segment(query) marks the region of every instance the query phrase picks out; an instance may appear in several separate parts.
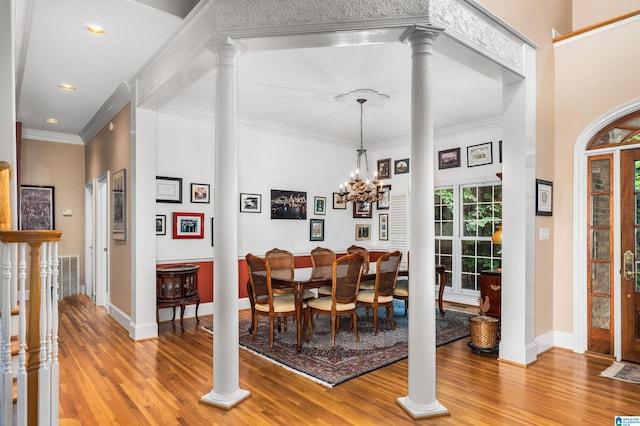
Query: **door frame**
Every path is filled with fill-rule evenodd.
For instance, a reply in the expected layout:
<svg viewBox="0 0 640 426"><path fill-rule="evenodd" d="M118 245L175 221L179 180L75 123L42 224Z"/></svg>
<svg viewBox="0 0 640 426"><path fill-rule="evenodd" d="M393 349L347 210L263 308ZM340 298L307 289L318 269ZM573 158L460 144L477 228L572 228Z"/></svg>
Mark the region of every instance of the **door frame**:
<svg viewBox="0 0 640 426"><path fill-rule="evenodd" d="M110 288L110 245L109 195L110 173L108 170L106 173L96 178L96 198L95 233L96 237L94 246L95 260L95 303L99 306L109 306L110 300L109 290Z"/></svg>
<svg viewBox="0 0 640 426"><path fill-rule="evenodd" d="M95 302L95 284L96 280L95 273L95 255L96 233L95 223L96 211L96 198L95 193L96 183L96 179L91 179L85 183L84 193L85 215L85 232L84 239L85 243L84 256L85 261L84 270L84 294L88 296Z"/></svg>
<svg viewBox="0 0 640 426"><path fill-rule="evenodd" d="M621 147L612 147L595 150L587 151L587 146L596 134L611 123L632 113L640 110L640 98L604 114L585 127L578 137L574 146L573 224L573 351L583 353L587 351L588 344L587 277L587 237L585 231L587 227L587 180L588 164L587 159L590 155L613 153L614 178L614 230L613 241L614 271L619 271L621 267L620 214L620 154L621 148L630 149L628 145ZM616 360L621 361L621 275L615 272L613 299L614 305L613 354Z"/></svg>

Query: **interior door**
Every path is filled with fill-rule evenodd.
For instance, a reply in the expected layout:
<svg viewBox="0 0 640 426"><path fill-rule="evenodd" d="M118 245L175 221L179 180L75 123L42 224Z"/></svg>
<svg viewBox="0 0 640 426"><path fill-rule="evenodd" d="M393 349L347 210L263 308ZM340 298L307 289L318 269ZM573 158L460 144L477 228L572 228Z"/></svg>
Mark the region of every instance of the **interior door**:
<svg viewBox="0 0 640 426"><path fill-rule="evenodd" d="M109 255L108 251L109 245L109 227L108 198L110 174L108 173L97 178L96 185L96 222L95 227L96 231L95 244L95 259L96 263L95 278L95 291L96 295L95 300L96 305L101 306L108 306L109 302Z"/></svg>
<svg viewBox="0 0 640 426"><path fill-rule="evenodd" d="M640 212L640 149L622 151L620 163L621 171L621 239L623 258L623 263L621 283L621 305L622 359L640 363Z"/></svg>
<svg viewBox="0 0 640 426"><path fill-rule="evenodd" d="M85 249L84 280L85 284L84 289L84 294L88 295L95 302L95 242L95 178L85 183Z"/></svg>

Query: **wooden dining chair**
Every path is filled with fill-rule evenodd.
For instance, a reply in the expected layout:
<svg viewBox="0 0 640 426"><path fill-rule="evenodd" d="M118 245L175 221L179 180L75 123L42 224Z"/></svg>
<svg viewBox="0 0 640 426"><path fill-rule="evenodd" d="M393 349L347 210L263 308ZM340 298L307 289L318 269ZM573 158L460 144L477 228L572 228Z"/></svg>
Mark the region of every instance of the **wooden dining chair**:
<svg viewBox="0 0 640 426"><path fill-rule="evenodd" d="M312 272L312 278L323 278L330 277L332 272L331 269L333 263L336 259L336 255L334 251L330 249L321 247L316 247L310 252L313 269ZM326 285L318 289L318 296L331 296L331 286Z"/></svg>
<svg viewBox="0 0 640 426"><path fill-rule="evenodd" d="M255 306L255 313L252 319L253 323L253 338L256 339L258 324L258 316L267 316L269 319L269 330L270 348L273 348L274 334L274 324L275 320L290 317L295 317L296 313L295 305L295 301L293 297L275 297L271 283L271 271L269 263L264 259L258 257L247 253L246 258L249 274L250 285Z"/></svg>
<svg viewBox="0 0 640 426"><path fill-rule="evenodd" d="M378 308L383 307L386 309L386 320L390 320L392 329L396 329L394 318L393 307L394 293L396 286L400 263L402 258L402 253L398 251L384 254L376 261L376 276L373 290L359 290L357 297L357 305L365 307L366 309L373 308L373 321L374 335L377 335L378 325Z"/></svg>
<svg viewBox="0 0 640 426"><path fill-rule="evenodd" d="M305 313L305 322L304 329L309 329L309 338L311 338L313 331L312 314L323 315L330 315L331 319L331 333L332 347L335 347L335 335L338 330L339 321L339 317L347 315L351 316L353 330L357 341L359 341L357 326L356 301L360 279L362 274L363 258L358 252L352 254L343 256L334 261L332 268L332 290L331 297L320 297L309 301Z"/></svg>
<svg viewBox="0 0 640 426"><path fill-rule="evenodd" d="M363 274L368 274L370 267L370 255L367 249L356 245L352 245L346 249L348 254L356 252L362 254L365 260L364 261L363 270ZM362 280L360 284L360 290L366 290L364 289L370 290L374 288L375 281L369 279L367 280Z"/></svg>

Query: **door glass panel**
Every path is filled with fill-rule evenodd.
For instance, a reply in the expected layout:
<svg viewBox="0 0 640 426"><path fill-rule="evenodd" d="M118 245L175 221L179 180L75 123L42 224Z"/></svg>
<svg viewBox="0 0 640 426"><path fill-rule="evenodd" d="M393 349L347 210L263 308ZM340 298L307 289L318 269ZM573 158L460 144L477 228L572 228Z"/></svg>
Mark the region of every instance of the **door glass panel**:
<svg viewBox="0 0 640 426"><path fill-rule="evenodd" d="M634 187L636 192L640 191L640 161L636 160L634 163L634 173L635 183Z"/></svg>
<svg viewBox="0 0 640 426"><path fill-rule="evenodd" d="M592 195L592 216L593 226L608 226L610 218L609 206L609 202L610 198L608 194L604 195Z"/></svg>
<svg viewBox="0 0 640 426"><path fill-rule="evenodd" d="M640 275L636 274L635 275L635 292L640 292ZM640 272L640 262L636 262L636 272Z"/></svg>
<svg viewBox="0 0 640 426"><path fill-rule="evenodd" d="M591 178L591 192L609 192L610 182L610 160L594 160L591 164L592 175Z"/></svg>
<svg viewBox="0 0 640 426"><path fill-rule="evenodd" d="M635 223L636 225L640 225L640 194L636 194L635 197Z"/></svg>
<svg viewBox="0 0 640 426"><path fill-rule="evenodd" d="M609 260L609 230L596 229L598 230L592 230L592 243L593 249L592 258L595 260Z"/></svg>
<svg viewBox="0 0 640 426"><path fill-rule="evenodd" d="M608 329L610 328L610 299L606 297L602 297L592 296L591 300L592 302L591 321L591 325L593 328Z"/></svg>
<svg viewBox="0 0 640 426"><path fill-rule="evenodd" d="M610 263L592 263L592 287L591 292L597 294L610 294Z"/></svg>

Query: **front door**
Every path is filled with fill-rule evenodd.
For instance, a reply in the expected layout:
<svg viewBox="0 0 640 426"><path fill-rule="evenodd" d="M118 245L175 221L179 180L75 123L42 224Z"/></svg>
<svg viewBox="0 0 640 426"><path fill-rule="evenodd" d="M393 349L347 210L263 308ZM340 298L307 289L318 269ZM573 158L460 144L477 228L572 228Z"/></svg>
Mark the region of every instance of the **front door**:
<svg viewBox="0 0 640 426"><path fill-rule="evenodd" d="M621 253L623 253L621 285L621 328L622 336L621 347L623 360L640 363L640 149L621 151L620 163L621 187Z"/></svg>

